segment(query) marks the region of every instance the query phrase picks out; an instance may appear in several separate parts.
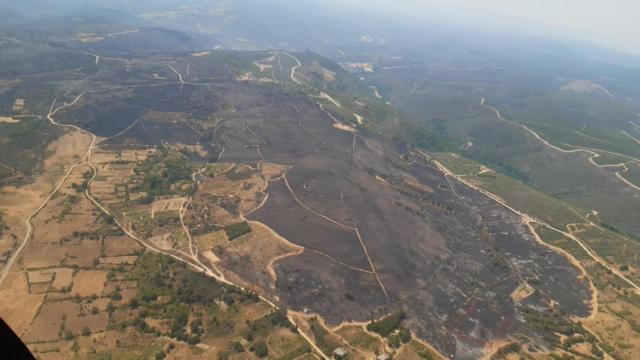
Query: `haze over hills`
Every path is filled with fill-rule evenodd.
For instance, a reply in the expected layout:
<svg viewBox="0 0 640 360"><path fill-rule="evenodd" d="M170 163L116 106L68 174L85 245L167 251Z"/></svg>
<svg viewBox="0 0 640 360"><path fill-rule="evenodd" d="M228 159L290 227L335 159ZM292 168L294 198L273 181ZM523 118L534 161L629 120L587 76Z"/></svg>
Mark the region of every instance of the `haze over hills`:
<svg viewBox="0 0 640 360"><path fill-rule="evenodd" d="M347 4L283 1L138 1L108 0L56 2L30 0L4 6L0 37L0 314L38 358L382 359L386 355L396 359L636 359L640 351L637 320L640 310L640 59L590 44L526 34L462 28L433 14L399 17L404 8L386 13L354 3Z"/></svg>

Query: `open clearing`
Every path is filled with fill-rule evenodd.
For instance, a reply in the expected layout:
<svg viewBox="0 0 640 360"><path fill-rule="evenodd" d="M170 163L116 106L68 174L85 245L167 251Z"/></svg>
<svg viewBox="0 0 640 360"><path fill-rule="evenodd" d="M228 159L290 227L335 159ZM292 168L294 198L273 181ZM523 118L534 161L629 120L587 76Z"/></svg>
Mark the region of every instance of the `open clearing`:
<svg viewBox="0 0 640 360"><path fill-rule="evenodd" d="M15 119L11 117L4 116L0 116L0 123L8 124L12 124L19 123L20 121L19 119Z"/></svg>
<svg viewBox="0 0 640 360"><path fill-rule="evenodd" d="M613 94L606 89L600 85L594 83L587 80L573 79L565 85L561 87L561 90L567 91L571 91L579 93L597 93L599 90L612 98L616 98Z"/></svg>

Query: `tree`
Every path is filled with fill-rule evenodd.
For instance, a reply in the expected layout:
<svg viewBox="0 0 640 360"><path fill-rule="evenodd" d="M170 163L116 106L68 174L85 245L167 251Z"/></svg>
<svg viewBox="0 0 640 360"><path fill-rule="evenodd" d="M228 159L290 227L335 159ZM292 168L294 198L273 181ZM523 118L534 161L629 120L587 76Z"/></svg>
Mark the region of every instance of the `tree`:
<svg viewBox="0 0 640 360"><path fill-rule="evenodd" d="M138 300L136 298L132 298L129 303L129 305L132 309L136 309L137 308L139 304L138 305Z"/></svg>
<svg viewBox="0 0 640 360"><path fill-rule="evenodd" d="M190 323L191 332L195 334L200 333L202 332L202 328L203 324L202 318L196 318Z"/></svg>
<svg viewBox="0 0 640 360"><path fill-rule="evenodd" d="M621 270L619 271L627 271L629 270L629 266L626 264L622 264L624 265L620 265L619 269Z"/></svg>
<svg viewBox="0 0 640 360"><path fill-rule="evenodd" d="M107 306L107 311L109 314L109 316L111 316L115 310L117 308L113 305L114 304L110 302Z"/></svg>
<svg viewBox="0 0 640 360"><path fill-rule="evenodd" d="M253 345L252 348L253 353L257 356L261 358L268 356L268 348L265 342L263 341L259 341Z"/></svg>
<svg viewBox="0 0 640 360"><path fill-rule="evenodd" d="M83 327L81 332L82 336L87 336L91 334L91 333L90 329L86 326Z"/></svg>
<svg viewBox="0 0 640 360"><path fill-rule="evenodd" d="M238 341L235 341L231 343L231 350L233 350L235 352L240 353L244 352L244 348L242 344Z"/></svg>

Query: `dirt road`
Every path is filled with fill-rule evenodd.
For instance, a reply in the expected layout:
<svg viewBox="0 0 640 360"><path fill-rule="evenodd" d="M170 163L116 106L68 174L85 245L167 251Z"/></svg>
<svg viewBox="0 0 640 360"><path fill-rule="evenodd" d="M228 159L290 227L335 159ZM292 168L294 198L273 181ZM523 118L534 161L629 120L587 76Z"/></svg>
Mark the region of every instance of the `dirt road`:
<svg viewBox="0 0 640 360"><path fill-rule="evenodd" d="M595 261L610 271L633 288L640 296L640 287L614 267L610 265L607 261L603 259L581 240L574 235L570 233L557 228L541 220L531 216L516 209L507 204L503 199L496 195L467 181L464 178L453 173L439 162L434 160L434 162L439 169L447 176L451 176L467 186L481 193L497 202L522 218L524 222L532 223L536 223L549 229L559 233L575 242Z"/></svg>
<svg viewBox="0 0 640 360"><path fill-rule="evenodd" d="M301 61L296 57L295 56L288 53L286 53L284 54L288 56L298 63L294 66L291 69L291 71L290 76L291 80L300 85L303 85L303 83L295 78L295 76L297 69L301 67L302 65Z"/></svg>
<svg viewBox="0 0 640 360"><path fill-rule="evenodd" d="M78 166L88 158L96 142L96 136L74 125L70 125L60 124L55 121L53 117L57 112L68 107L72 106L79 101L79 100L84 93L81 93L73 102L61 106L54 109L56 100L53 101L47 118L53 125L78 131L90 135L92 140L90 146L82 157L70 167L63 177L59 179L56 185L46 198L43 201L25 220L25 224L27 231L23 240L7 262L0 273L0 286L1 286L9 272L9 271L32 237L34 229L32 223L33 218L44 208L61 187L75 169Z"/></svg>
<svg viewBox="0 0 640 360"><path fill-rule="evenodd" d="M594 166L598 168L612 168L619 167L623 170L614 172L614 175L626 185L636 190L640 191L640 188L624 178L621 174L628 171L627 164L636 162L640 162L640 159L623 154L608 151L581 147L570 145L576 149L567 150L552 144L527 126L503 117L499 110L485 103L485 99L483 96L481 99L480 105L494 112L500 121L504 121L522 128L528 132L538 140L550 148L558 152L575 154L576 153L585 153L589 155L588 161ZM615 164L611 164L603 165L599 164L594 160L602 156L595 151L611 154L628 159L631 161Z"/></svg>

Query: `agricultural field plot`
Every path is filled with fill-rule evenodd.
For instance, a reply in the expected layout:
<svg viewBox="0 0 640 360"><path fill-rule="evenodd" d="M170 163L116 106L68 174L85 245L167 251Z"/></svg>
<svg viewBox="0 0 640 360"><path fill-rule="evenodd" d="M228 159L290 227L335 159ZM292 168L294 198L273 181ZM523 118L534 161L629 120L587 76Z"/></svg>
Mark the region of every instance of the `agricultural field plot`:
<svg viewBox="0 0 640 360"><path fill-rule="evenodd" d="M3 299L20 299L0 306L0 315L16 329L36 356L45 358L92 357L91 353L113 356L151 356L161 352L190 357L204 352L214 357L227 353L262 351L276 355L293 358L311 351L306 342L291 329L285 315L279 313L276 321L271 307L259 301L257 296L210 280L175 261L159 255L143 254L142 247L114 227L114 219L103 215L79 190L78 181L88 181L88 166L78 166L62 185L60 190L33 220L36 232L0 289ZM152 236L156 228L179 227L178 211L186 201L183 197L176 206L175 200L160 200L147 204L135 204L135 208L144 211L127 216L139 218L137 223L141 230L145 221L149 221ZM169 274L176 274L182 280L174 279L150 287L151 283ZM159 322L149 322L156 325L140 325L150 311ZM239 342L256 344L239 351L231 345ZM169 313L162 310L170 299L174 302ZM133 166L120 179L130 181ZM151 220L152 205L162 208ZM246 324L245 328L233 329L235 324ZM248 332L253 332L249 340L243 340ZM16 306L27 307L18 312L14 311ZM153 335L160 330L165 337ZM181 284L178 289L168 285ZM185 301L192 306L184 307ZM157 269L156 264L165 264Z"/></svg>
<svg viewBox="0 0 640 360"><path fill-rule="evenodd" d="M9 299L13 296L21 296L23 300L6 303L0 311L0 315L20 332L30 341L49 341L58 338L60 329L51 327L48 319L39 320L36 316L46 316L47 312L38 311L41 302L72 297L72 292L85 296L101 295L100 276L103 284L107 272L89 269L99 264L97 260L102 250L102 239L107 236L118 234L117 230L108 224L100 214L83 195L78 194L72 187L73 179L87 169L79 166L72 173L53 198L37 215L33 220L34 230L31 241L27 244L18 259L9 270L6 282L0 287L0 292L10 291L15 294L4 298ZM74 320L69 318L69 326L79 333L82 326L82 319ZM30 323L28 332L21 326ZM103 319L98 323L107 325ZM22 309L16 313L17 305ZM99 329L105 329L100 324Z"/></svg>
<svg viewBox="0 0 640 360"><path fill-rule="evenodd" d="M215 246L222 246L226 245L229 241L228 237L223 229L221 229L216 231L199 236L194 239L199 249L203 251L211 250Z"/></svg>
<svg viewBox="0 0 640 360"><path fill-rule="evenodd" d="M298 255L303 249L293 245L261 223L257 222L250 222L250 232L232 240L222 235L225 231L218 231L215 239L211 239L211 250L217 260L215 264L221 268L229 277L233 277L245 287L252 289L259 293L277 297L276 288L276 275L273 268L275 262L290 256ZM207 248L198 247L202 250Z"/></svg>
<svg viewBox="0 0 640 360"><path fill-rule="evenodd" d="M3 261L7 261L17 247L20 240L24 238L27 230L24 225L24 221L41 203L55 187L57 179L65 173L79 157L78 153L84 153L88 147L89 138L76 132L69 132L49 144L46 148L49 155L42 164L43 170L26 184L14 184L5 186L0 189L0 211L3 215L3 220L5 228L2 235L3 241L0 241L1 257ZM74 175L82 174L75 171Z"/></svg>
<svg viewBox="0 0 640 360"><path fill-rule="evenodd" d="M351 325L344 325L334 332L347 342L351 346L356 349L367 358L376 354L384 353L384 345L383 341L380 337L365 330L365 326Z"/></svg>
<svg viewBox="0 0 640 360"><path fill-rule="evenodd" d="M143 247L139 244L128 237L124 236L109 236L104 239L104 256L109 257L125 256L129 255L138 254L143 251Z"/></svg>
<svg viewBox="0 0 640 360"><path fill-rule="evenodd" d="M138 193L129 193L128 187L132 177L134 176L133 170L137 164L145 160L154 150L99 150L92 153L92 162L96 164L97 174L96 178L91 183L91 192L103 202L109 204L115 204L123 198L131 200L136 200L145 194Z"/></svg>
<svg viewBox="0 0 640 360"><path fill-rule="evenodd" d="M76 270L72 268L52 268L54 269L46 268L48 269L34 270L27 271L29 284L32 292L37 292L37 288L41 294L48 291L65 291L71 288L71 286Z"/></svg>
<svg viewBox="0 0 640 360"><path fill-rule="evenodd" d="M184 183L176 183L166 176L167 171L179 172L179 179L185 182L191 177L191 172L186 168L172 168L177 164L176 152L169 150L164 152L151 149L134 150L113 149L101 152L101 157L91 159L97 162L97 174L89 186L94 197L113 212L113 216L130 232L164 250L184 250L188 245L187 237L181 225L182 212L188 199L184 196L192 185L184 187ZM132 256L141 251L142 246L112 239L107 241L106 250L116 254L100 258L102 263L111 265L130 264L133 260ZM165 164L166 168L155 168L156 165Z"/></svg>
<svg viewBox="0 0 640 360"><path fill-rule="evenodd" d="M169 212L180 212L182 209L187 199L183 197L179 197L175 198L171 198L162 200L158 200L154 201L151 205L151 218L154 219L156 213Z"/></svg>
<svg viewBox="0 0 640 360"><path fill-rule="evenodd" d="M129 265L133 265L137 259L137 256L114 256L112 257L103 257L99 260L101 264L116 265L120 265L124 264Z"/></svg>

